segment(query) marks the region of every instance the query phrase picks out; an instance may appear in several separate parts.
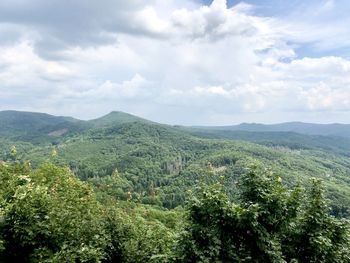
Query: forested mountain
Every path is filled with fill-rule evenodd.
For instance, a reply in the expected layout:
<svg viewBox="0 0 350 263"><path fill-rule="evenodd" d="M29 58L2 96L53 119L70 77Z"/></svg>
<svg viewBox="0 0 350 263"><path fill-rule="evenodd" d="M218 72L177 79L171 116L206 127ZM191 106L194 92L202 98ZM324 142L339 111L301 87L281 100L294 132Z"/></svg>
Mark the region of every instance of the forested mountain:
<svg viewBox="0 0 350 263"><path fill-rule="evenodd" d="M9 262L21 260L25 262L245 262L294 262L348 262L349 226L343 218L350 217L350 178L349 139L345 137L307 135L294 132L258 132L172 126L155 123L135 116L120 112L113 112L99 119L85 121L36 113L14 112L0 112L0 261Z"/></svg>
<svg viewBox="0 0 350 263"><path fill-rule="evenodd" d="M151 121L126 113L122 112L114 111L106 115L99 118L88 121L88 123L94 127L100 127L107 126L115 124L122 124L136 122L147 123L151 123Z"/></svg>
<svg viewBox="0 0 350 263"><path fill-rule="evenodd" d="M181 127L185 130L194 135L205 138L233 140L239 140L252 142L273 147L273 146L280 147L286 147L292 149L305 149L303 150L319 149L337 154L349 156L350 154L350 138L337 136L310 135L293 132L283 132L273 131L269 132L265 131L261 132L255 131L229 130L197 128Z"/></svg>
<svg viewBox="0 0 350 263"><path fill-rule="evenodd" d="M80 120L69 117L55 116L43 113L12 111L0 111L0 138L3 139L19 140L35 144L40 144L60 141L63 138L67 138L72 136L81 134L90 129L107 126L116 123L121 124L133 122L150 122L141 118L122 112L112 112L103 117L87 121Z"/></svg>
<svg viewBox="0 0 350 263"><path fill-rule="evenodd" d="M8 128L2 128L3 134L0 139L0 155L3 160L9 159L11 146L16 146L18 160L29 160L35 166L52 159L51 154L55 153L54 162L61 165L68 165L81 179L89 181L97 186L117 169L122 178L116 188L120 198L126 199L126 193L130 192L132 197L139 202L156 204L170 208L184 204L185 192L201 180L201 176L212 169L217 177L224 176L228 179L225 186L234 194L234 182L243 172L247 164L256 160L281 173L289 186L301 181L305 181L310 177L314 176L324 179L327 186L328 195L332 200L333 214L347 215L350 204L350 178L350 162L349 157L350 143L347 138L339 138L327 136L313 136L287 132L252 132L176 127L155 123L123 112L113 112L101 118L89 121L81 121L64 117L56 117L44 114L12 112L2 112L1 122L6 124ZM55 132L66 128L67 133L51 135ZM16 130L11 135L10 129ZM25 124L21 130L21 123Z"/></svg>
<svg viewBox="0 0 350 263"><path fill-rule="evenodd" d="M86 129L87 125L82 121L69 117L58 117L47 114L30 112L8 111L0 111L0 138L5 139L18 140L28 142L35 144L47 142L54 142L58 139L64 137L80 132Z"/></svg>

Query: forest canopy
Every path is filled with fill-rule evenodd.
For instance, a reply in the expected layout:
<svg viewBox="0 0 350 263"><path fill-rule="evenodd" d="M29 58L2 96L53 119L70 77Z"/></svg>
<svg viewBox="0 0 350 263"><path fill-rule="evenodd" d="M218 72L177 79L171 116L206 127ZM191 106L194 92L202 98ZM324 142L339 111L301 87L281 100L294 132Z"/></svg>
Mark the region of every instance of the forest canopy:
<svg viewBox="0 0 350 263"><path fill-rule="evenodd" d="M120 201L111 194L98 198L98 193L86 182L82 182L67 168L47 163L36 169L32 169L29 163L9 162L1 162L0 167L0 256L1 262L12 262L18 260L22 262L349 262L349 225L347 220L336 218L330 215L330 210L324 195L324 188L320 179L312 179L307 187L296 186L291 189L285 186L280 176L268 169L256 165L250 166L237 182L238 196L234 201L227 193L224 186L225 177L217 178L210 172L204 175L208 178L188 192L188 199L184 209L168 210L160 207L138 204L132 201Z"/></svg>

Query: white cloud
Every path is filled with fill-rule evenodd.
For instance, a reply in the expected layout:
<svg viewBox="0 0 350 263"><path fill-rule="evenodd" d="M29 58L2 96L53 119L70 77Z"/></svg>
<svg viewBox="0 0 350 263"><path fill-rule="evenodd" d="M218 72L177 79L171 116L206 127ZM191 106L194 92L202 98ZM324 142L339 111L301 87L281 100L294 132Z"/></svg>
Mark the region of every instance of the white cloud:
<svg viewBox="0 0 350 263"><path fill-rule="evenodd" d="M152 95L150 87L151 83L146 80L137 73L131 80L127 80L120 83L115 83L108 80L101 85L96 88L91 89L80 94L88 98L92 97L98 99L112 100L115 99L131 99L136 98L138 99L147 97Z"/></svg>
<svg viewBox="0 0 350 263"><path fill-rule="evenodd" d="M292 76L297 78L314 77L321 78L330 77L343 76L350 73L350 61L339 57L329 56L330 57L313 58L309 58L297 59L288 64L286 64L281 66L286 68L284 69L294 75Z"/></svg>
<svg viewBox="0 0 350 263"><path fill-rule="evenodd" d="M34 53L32 46L27 42L23 42L15 46L5 47L0 50L0 59L3 69L0 73L0 79L3 85L8 86L25 85L29 86L35 83L40 83L44 80L65 81L74 76L75 72L74 67L69 66L64 63L60 63L56 61L52 61L44 60Z"/></svg>
<svg viewBox="0 0 350 263"><path fill-rule="evenodd" d="M44 6L37 17L23 14L32 12L30 6L22 2L18 11L22 18L16 17L13 4L9 2L6 8L9 12L0 19L0 32L14 32L9 39L0 39L0 109L11 108L42 111L85 118L97 117L112 110L123 110L156 120L166 122L223 124L227 122L263 120L264 115L267 121L288 121L282 117L304 120L311 113L324 112L319 116L339 116L337 111L350 111L350 61L340 56L298 57L298 48L305 43L328 43L320 29L314 32L310 24L277 17L272 18L254 15L254 6L242 3L229 8L224 0L216 0L209 6L200 6L189 0L150 1L146 4L133 0L127 4L122 1L107 1L105 5L97 6L92 2L76 1L72 10L86 8L87 14L73 18L62 12L68 8L63 2L53 1ZM328 1L315 10L314 17L331 12L337 8L336 2ZM46 23L44 12L56 5L58 14L49 13L56 18ZM35 0L35 5L43 2ZM345 32L343 27L339 32Z"/></svg>
<svg viewBox="0 0 350 263"><path fill-rule="evenodd" d="M320 82L319 84L312 88L301 93L306 101L308 109L313 110L319 110L324 111L329 110L346 111L350 111L350 95L349 86L345 88L335 87L328 86L326 83Z"/></svg>

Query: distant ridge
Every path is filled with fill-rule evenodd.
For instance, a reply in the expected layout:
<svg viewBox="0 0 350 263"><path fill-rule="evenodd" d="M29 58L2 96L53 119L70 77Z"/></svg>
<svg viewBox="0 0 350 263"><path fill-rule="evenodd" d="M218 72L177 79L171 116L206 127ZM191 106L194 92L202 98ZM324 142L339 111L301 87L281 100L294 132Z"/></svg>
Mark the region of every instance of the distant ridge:
<svg viewBox="0 0 350 263"><path fill-rule="evenodd" d="M303 134L312 135L335 136L350 138L350 124L340 124L336 123L330 124L318 124L298 122L285 122L287 123L273 124L244 123L238 125L228 126L197 126L193 128L204 130L210 130L233 131L238 131L261 132L293 132Z"/></svg>
<svg viewBox="0 0 350 263"><path fill-rule="evenodd" d="M57 134L60 136L65 136L92 128L104 127L116 124L122 124L135 122L139 122L151 124L157 124L157 123L131 114L119 111L113 111L101 117L94 119L85 121L70 117L56 116L44 113L16 111L11 110L0 111L0 137L7 137L24 140L31 140L35 137L46 137L50 134ZM187 130L214 131L236 131L259 132L291 132L309 135L336 136L350 138L350 124L341 124L337 123L329 124L318 124L298 122L285 122L287 123L273 124L243 123L238 125L226 126L197 126L189 127L177 125L173 127ZM63 130L68 132L62 133Z"/></svg>

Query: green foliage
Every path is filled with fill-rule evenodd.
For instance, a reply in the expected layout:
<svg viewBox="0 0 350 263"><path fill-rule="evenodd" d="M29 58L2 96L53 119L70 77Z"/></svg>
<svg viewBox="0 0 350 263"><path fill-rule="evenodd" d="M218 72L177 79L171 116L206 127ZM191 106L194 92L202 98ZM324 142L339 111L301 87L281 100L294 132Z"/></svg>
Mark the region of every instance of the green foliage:
<svg viewBox="0 0 350 263"><path fill-rule="evenodd" d="M12 160L16 160L17 156L17 150L15 146L12 146L10 151L10 155Z"/></svg>
<svg viewBox="0 0 350 263"><path fill-rule="evenodd" d="M46 164L33 171L29 163L0 163L0 262L175 262L269 262L342 263L349 262L350 235L348 222L329 215L329 210L320 180L313 179L307 190L297 185L290 190L283 184L280 176L257 165L251 166L237 182L237 196L233 202L231 195L227 194L227 181L209 162L201 177L202 183L192 191L184 219L182 209L169 211L155 207L137 204L129 200L120 202L115 190L119 187L129 187L128 182L116 171L109 177L103 178L105 190L98 189L99 199L86 182L82 182L67 168L61 168L51 164ZM224 158L219 162L230 162ZM93 185L98 187L99 179Z"/></svg>
<svg viewBox="0 0 350 263"><path fill-rule="evenodd" d="M50 262L97 261L104 257L103 248L105 244L105 235L101 219L102 209L95 200L93 193L86 184L79 181L69 170L46 164L38 170L31 172L22 170L25 168L1 167L1 185L7 185L1 188L3 200L2 206L3 212L3 221L1 225L1 231L5 248L3 258L4 262L19 261L25 262L46 261Z"/></svg>
<svg viewBox="0 0 350 263"><path fill-rule="evenodd" d="M319 262L335 262L349 262L350 258L349 248L350 244L350 235L349 222L337 219L329 215L329 208L324 196L324 189L320 180L312 179L312 183L309 191L306 197L307 202L305 203L304 208L299 215L298 219L292 232L287 233L285 243L284 245L287 251L287 258L294 258L298 262L310 262L314 263Z"/></svg>
<svg viewBox="0 0 350 263"><path fill-rule="evenodd" d="M113 172L111 176L99 177L91 178L89 181L95 190L98 196L98 199L101 200L107 199L111 197L121 200L127 200L128 196L127 193L132 190L132 186L130 182L121 176L117 171Z"/></svg>
<svg viewBox="0 0 350 263"><path fill-rule="evenodd" d="M349 262L349 222L337 219L329 215L329 209L323 195L319 181L313 181L310 189L304 198L304 190L297 186L291 191L284 186L280 177L268 170L253 166L245 174L241 179L239 185L239 204L232 202L224 190L222 183L200 186L190 200L188 206L188 223L184 229L178 244L178 262L310 262Z"/></svg>
<svg viewBox="0 0 350 263"><path fill-rule="evenodd" d="M102 198L103 204L98 202L94 193L88 184L77 179L68 168L60 168L51 164L42 165L39 169L32 170L29 163L24 164L16 163L0 163L0 262L162 262L171 256L173 244L175 240L176 219L180 213L158 210L154 208L139 207L130 202L119 204L112 199ZM117 171L111 176L112 182L120 180L119 176Z"/></svg>
<svg viewBox="0 0 350 263"><path fill-rule="evenodd" d="M107 206L105 221L106 226L106 230L109 234L109 241L106 250L107 257L104 261L105 262L164 262L164 259L169 258L172 253L172 247L175 241L175 235L174 231L168 228L163 224L154 218L151 220L147 220L142 217L140 213L133 211L127 212L114 206Z"/></svg>

